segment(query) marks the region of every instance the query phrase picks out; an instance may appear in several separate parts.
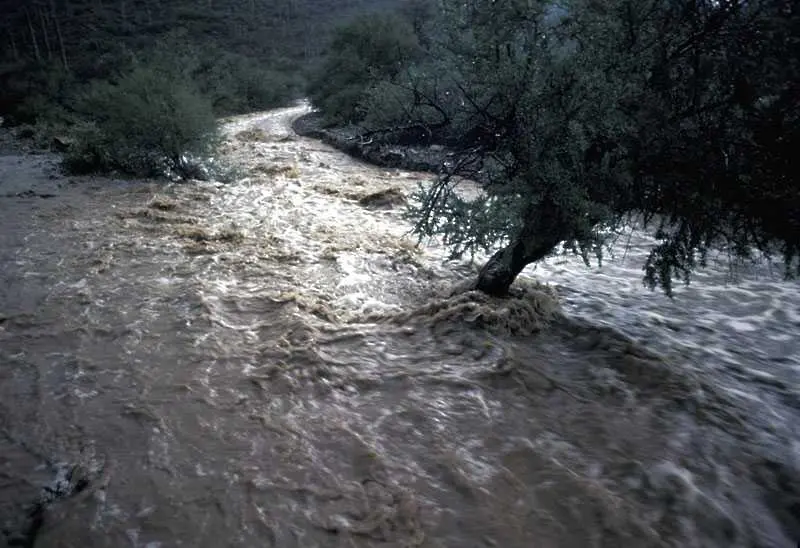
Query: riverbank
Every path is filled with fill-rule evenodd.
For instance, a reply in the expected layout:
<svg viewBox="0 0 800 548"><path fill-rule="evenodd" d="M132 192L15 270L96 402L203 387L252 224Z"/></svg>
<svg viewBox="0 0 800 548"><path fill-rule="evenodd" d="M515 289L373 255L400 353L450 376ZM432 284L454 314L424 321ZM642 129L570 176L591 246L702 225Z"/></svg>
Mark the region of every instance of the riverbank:
<svg viewBox="0 0 800 548"><path fill-rule="evenodd" d="M296 119L292 124L292 128L298 135L318 139L327 144L358 159L379 167L393 168L411 171L422 171L437 174L448 157L448 151L442 147L435 145L430 147L395 144L378 136L362 137L369 132L357 126L330 128L324 127L321 115L317 112L311 112Z"/></svg>

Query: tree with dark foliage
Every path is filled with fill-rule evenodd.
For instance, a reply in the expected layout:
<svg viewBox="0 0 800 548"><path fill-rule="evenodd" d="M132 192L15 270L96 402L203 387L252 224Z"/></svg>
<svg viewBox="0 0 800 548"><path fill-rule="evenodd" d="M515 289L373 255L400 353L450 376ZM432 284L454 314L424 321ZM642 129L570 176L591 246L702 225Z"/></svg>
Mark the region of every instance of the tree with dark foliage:
<svg viewBox="0 0 800 548"><path fill-rule="evenodd" d="M373 87L375 94L364 100L367 122L435 124L436 136L456 149L434 184L420 191L421 205L411 210L419 236L440 235L456 255L499 247L480 273L474 287L491 294L504 295L523 268L565 247L589 259L601 259L605 240L633 217L645 222L660 240L644 266L645 283L671 294L674 278L688 282L692 271L703 264L710 249L728 249L734 257L747 258L755 252L784 258L787 276L800 271L800 193L798 155L800 148L800 19L793 4L774 0L645 0L568 0L557 4L542 0L510 0L502 2L460 2L446 0L440 4L439 30L426 59L406 67L405 78ZM463 178L478 180L486 191L477 200L465 200L455 189Z"/></svg>
<svg viewBox="0 0 800 548"><path fill-rule="evenodd" d="M377 82L393 82L403 68L417 56L420 50L413 28L406 19L390 14L373 14L359 17L336 29L329 51L309 83L309 94L313 102L322 109L329 123L344 124L361 121L364 115L362 100Z"/></svg>

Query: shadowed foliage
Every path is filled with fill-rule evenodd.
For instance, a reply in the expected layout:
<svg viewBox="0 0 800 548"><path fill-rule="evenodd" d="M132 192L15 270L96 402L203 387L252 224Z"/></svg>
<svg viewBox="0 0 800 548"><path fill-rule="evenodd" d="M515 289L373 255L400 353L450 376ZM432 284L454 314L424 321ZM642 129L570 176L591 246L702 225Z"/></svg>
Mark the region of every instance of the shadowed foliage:
<svg viewBox="0 0 800 548"><path fill-rule="evenodd" d="M110 147L108 121L100 120L98 90L110 85L118 100L110 118L135 120L137 112L123 114L119 109L141 105L141 99L130 85L146 71L160 71L176 87L174 92L159 91L164 101L188 100L189 106L174 113L199 115L200 103L209 103L216 116L244 113L281 106L300 96L306 66L313 64L321 52L331 27L357 14L399 5L401 0L345 0L334 3L323 0L169 0L33 0L24 2L0 0L0 112L6 125L29 125L19 135L33 137L33 145L46 148L56 138L60 149L74 142L82 145L70 151L69 168L119 169L137 174L145 172L141 158L132 162L133 156L150 156L153 148L149 142L144 149L132 154L129 145L143 140L129 139L125 147ZM173 132L172 140L186 140L185 131L202 125L178 122L168 115L163 128L151 128L162 143L166 132ZM85 106L87 93L95 96L91 115L87 117ZM100 143L97 125L104 125L105 144ZM158 109L150 104L145 112L153 115ZM190 140L202 139L202 132L192 136Z"/></svg>
<svg viewBox="0 0 800 548"><path fill-rule="evenodd" d="M687 282L712 249L724 249L733 257L749 259L757 255L784 259L787 276L800 269L800 186L797 176L800 63L797 13L790 3L761 0L750 2L574 0L560 2L516 0L500 3L467 3L445 0L421 32L427 48L392 77L369 83L371 92L353 102L371 135L382 126L386 143L410 127L425 128L425 142L445 144L453 150L433 185L422 189L411 212L419 236L441 236L456 256L481 250L496 251L475 282L476 289L503 295L523 268L563 248L601 261L605 242L633 218L651 228L659 241L644 267L645 283L671 294L674 278ZM486 193L474 200L465 200L455 189L464 177L481 182Z"/></svg>

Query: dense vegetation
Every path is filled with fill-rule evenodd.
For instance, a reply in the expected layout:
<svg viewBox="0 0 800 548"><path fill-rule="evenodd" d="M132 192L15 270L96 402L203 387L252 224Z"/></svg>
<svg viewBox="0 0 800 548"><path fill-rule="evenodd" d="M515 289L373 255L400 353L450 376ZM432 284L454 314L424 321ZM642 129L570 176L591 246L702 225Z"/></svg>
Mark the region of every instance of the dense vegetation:
<svg viewBox="0 0 800 548"><path fill-rule="evenodd" d="M216 116L274 107L307 92L332 125L358 124L383 140L445 145L453 151L433 187L420 195L422 206L412 212L419 235L441 235L456 255L500 248L481 272L475 287L502 295L525 266L565 247L599 261L607 238L634 215L650 224L660 241L645 267L645 282L671 292L673 278L686 280L713 247L727 249L735 256L748 257L754 250L784 258L788 274L800 268L800 192L797 176L800 21L794 4L780 0L651 0L643 2L628 0L507 0L503 2L440 0L351 0L332 3L328 0L41 0L28 2L1 0L0 113L14 124L32 124L26 133L67 146L66 166L73 171L118 171L142 176L186 170L189 158L210 153L216 140ZM480 181L488 192L477 201L464 201L453 189L463 176ZM329 28L343 23L328 42Z"/></svg>
<svg viewBox="0 0 800 548"><path fill-rule="evenodd" d="M800 18L793 3L776 0L725 1L697 0L596 0L473 2L445 0L429 5L417 1L406 13L414 39L400 25L384 25L399 30L375 33L375 23L355 22L339 31L312 87L312 97L331 123L353 122L380 134L387 143L416 127L429 143L447 144L455 151L431 189L421 192L422 206L412 211L419 235L441 235L456 255L500 247L478 276L476 288L503 295L524 267L563 248L601 260L604 241L633 216L644 220L660 241L645 266L645 283L671 293L674 278L686 281L713 248L727 249L734 257L748 258L756 251L785 259L787 276L800 270L800 168L796 151L800 149ZM453 190L462 176L479 180L487 190L484 198L466 202ZM366 52L395 51L390 63L376 64Z"/></svg>
<svg viewBox="0 0 800 548"><path fill-rule="evenodd" d="M309 86L309 94L314 103L325 112L330 123L347 123L361 118L362 103L371 87L384 82L396 83L403 69L420 56L421 49L413 28L407 20L392 14L379 16L373 14L363 16L338 29L331 44L330 51Z"/></svg>
<svg viewBox="0 0 800 548"><path fill-rule="evenodd" d="M150 175L169 165L177 165L176 153L198 153L214 144L214 132L208 121L214 117L274 107L302 95L302 67L314 62L324 47L326 32L337 22L365 11L395 5L398 1L380 0L303 0L35 0L23 2L0 0L0 113L10 124L26 126L21 133L33 136L46 146L55 135L61 144L68 143L67 168L91 172L112 170L139 175Z"/></svg>

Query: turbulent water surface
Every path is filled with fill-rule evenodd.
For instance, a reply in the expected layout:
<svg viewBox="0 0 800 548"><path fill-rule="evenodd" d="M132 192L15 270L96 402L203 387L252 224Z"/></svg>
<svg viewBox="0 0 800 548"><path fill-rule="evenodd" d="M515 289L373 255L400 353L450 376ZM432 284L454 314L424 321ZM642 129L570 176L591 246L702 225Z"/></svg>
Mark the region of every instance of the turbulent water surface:
<svg viewBox="0 0 800 548"><path fill-rule="evenodd" d="M476 271L474 264L451 262L435 243L417 249L402 218L402 202L426 175L376 169L290 131L290 122L308 109L302 106L226 121L227 153L244 171L236 183L199 182L172 184L61 177L48 156L0 156L0 542L18 546L67 547L273 546L278 547L619 547L794 547L800 536L799 288L765 266L713 264L671 300L641 287L641 267L651 241L635 230L621 238L614 257L597 269L558 256L530 271L512 298L500 300L449 291Z"/></svg>

